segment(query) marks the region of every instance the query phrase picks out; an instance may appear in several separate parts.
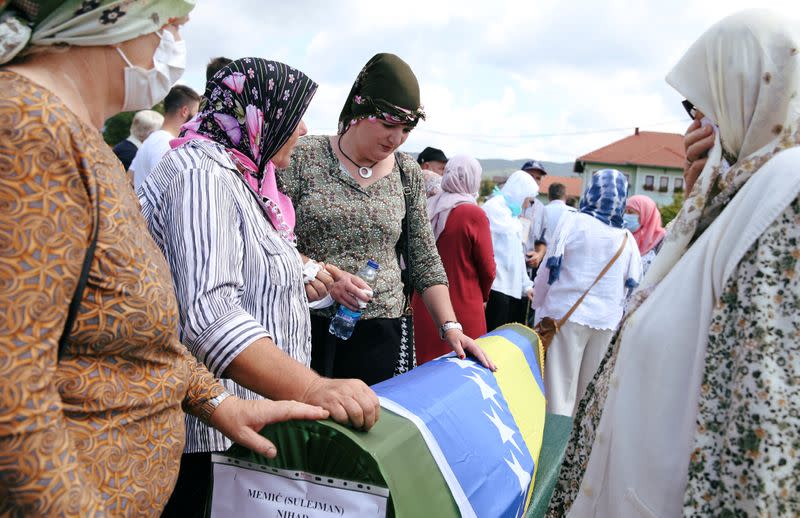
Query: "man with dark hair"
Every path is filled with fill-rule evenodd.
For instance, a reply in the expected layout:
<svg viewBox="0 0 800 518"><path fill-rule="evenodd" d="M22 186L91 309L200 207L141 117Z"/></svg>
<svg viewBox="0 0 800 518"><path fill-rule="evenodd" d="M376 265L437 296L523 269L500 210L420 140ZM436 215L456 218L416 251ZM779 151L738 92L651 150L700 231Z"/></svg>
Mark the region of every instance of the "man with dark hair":
<svg viewBox="0 0 800 518"><path fill-rule="evenodd" d="M545 207L545 239L548 243L552 242L553 235L561 218L565 212L575 212L575 209L565 204L566 197L566 186L558 182L553 182L548 189L548 197L550 201Z"/></svg>
<svg viewBox="0 0 800 518"><path fill-rule="evenodd" d="M207 65L206 72L206 80L208 81L221 69L229 64L234 60L224 57L220 56L211 59Z"/></svg>
<svg viewBox="0 0 800 518"><path fill-rule="evenodd" d="M448 160L442 150L431 147L426 147L418 156L417 160L421 168L421 169L436 172L439 176L443 175L445 166Z"/></svg>
<svg viewBox="0 0 800 518"><path fill-rule="evenodd" d="M442 150L430 147L427 147L418 155L417 160L422 170L425 181L426 196L430 197L439 193L441 189L441 180L448 160Z"/></svg>
<svg viewBox="0 0 800 518"><path fill-rule="evenodd" d="M128 171L133 175L135 188L139 187L163 156L170 148L169 142L178 136L180 127L196 115L199 109L200 95L192 89L184 85L174 85L164 100L164 121L161 129L150 134L139 149Z"/></svg>
<svg viewBox="0 0 800 518"><path fill-rule="evenodd" d="M564 184L555 182L549 186L548 191L548 198L550 202L557 200L566 201L566 188Z"/></svg>

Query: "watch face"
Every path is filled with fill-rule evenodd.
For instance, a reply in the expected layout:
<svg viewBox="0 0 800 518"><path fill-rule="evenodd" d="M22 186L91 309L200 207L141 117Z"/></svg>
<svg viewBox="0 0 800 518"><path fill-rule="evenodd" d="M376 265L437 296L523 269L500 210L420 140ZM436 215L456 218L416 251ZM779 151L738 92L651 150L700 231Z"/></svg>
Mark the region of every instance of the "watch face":
<svg viewBox="0 0 800 518"><path fill-rule="evenodd" d="M454 322L445 322L440 328L440 338L444 339L444 336L447 331L451 329L456 329L463 330L463 328L458 322Z"/></svg>
<svg viewBox="0 0 800 518"><path fill-rule="evenodd" d="M225 391L210 399L210 401L215 409L218 406L226 399L230 396L232 395L232 394L226 391Z"/></svg>

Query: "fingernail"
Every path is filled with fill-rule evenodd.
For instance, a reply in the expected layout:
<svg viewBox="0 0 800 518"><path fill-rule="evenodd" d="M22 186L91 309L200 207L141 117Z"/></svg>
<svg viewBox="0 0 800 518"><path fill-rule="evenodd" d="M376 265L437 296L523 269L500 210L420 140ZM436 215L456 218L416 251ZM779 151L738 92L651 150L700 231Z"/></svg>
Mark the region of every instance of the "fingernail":
<svg viewBox="0 0 800 518"><path fill-rule="evenodd" d="M465 359L465 355L464 354L460 354L459 357L462 361L463 360Z"/></svg>

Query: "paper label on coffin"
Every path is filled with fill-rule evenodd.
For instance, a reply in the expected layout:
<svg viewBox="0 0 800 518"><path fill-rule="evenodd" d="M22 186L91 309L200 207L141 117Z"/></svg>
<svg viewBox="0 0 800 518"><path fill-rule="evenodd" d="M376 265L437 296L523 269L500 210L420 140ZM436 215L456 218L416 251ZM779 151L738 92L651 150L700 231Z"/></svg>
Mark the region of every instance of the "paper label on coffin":
<svg viewBox="0 0 800 518"><path fill-rule="evenodd" d="M385 517L389 492L386 488L328 477L317 476L306 472L280 469L215 454L212 458L214 479L212 500L211 517L260 518L264 517L285 518L328 518Z"/></svg>

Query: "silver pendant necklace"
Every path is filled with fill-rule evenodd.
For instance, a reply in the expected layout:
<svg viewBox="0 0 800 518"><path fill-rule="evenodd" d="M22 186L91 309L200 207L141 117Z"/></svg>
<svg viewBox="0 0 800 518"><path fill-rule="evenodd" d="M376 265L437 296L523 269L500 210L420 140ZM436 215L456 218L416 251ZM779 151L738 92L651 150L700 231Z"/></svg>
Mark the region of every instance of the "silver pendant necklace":
<svg viewBox="0 0 800 518"><path fill-rule="evenodd" d="M341 154L349 161L358 168L358 174L361 178L365 179L369 179L373 174L373 170L372 168L376 165L378 161L375 162L369 166L362 166L357 163L346 154L343 150L341 146L342 134L337 141L338 148Z"/></svg>

